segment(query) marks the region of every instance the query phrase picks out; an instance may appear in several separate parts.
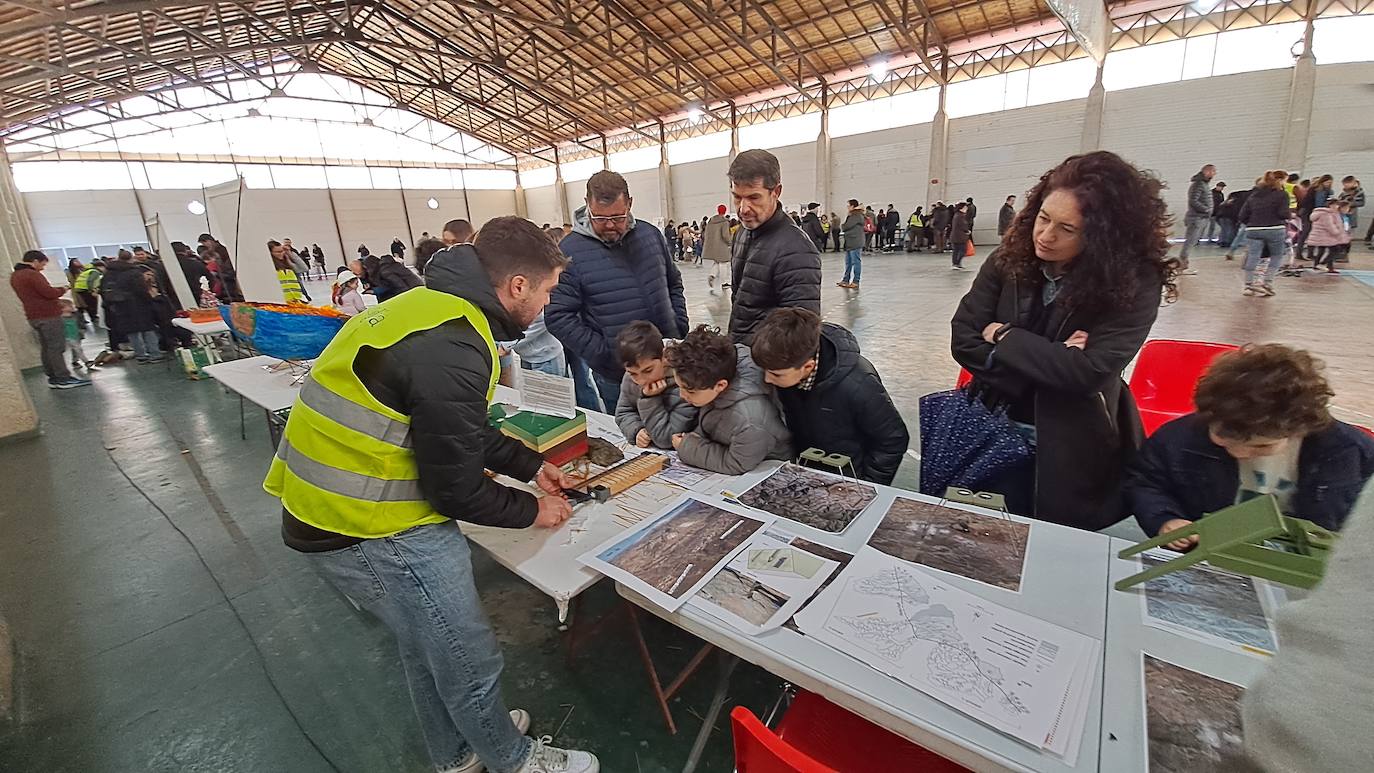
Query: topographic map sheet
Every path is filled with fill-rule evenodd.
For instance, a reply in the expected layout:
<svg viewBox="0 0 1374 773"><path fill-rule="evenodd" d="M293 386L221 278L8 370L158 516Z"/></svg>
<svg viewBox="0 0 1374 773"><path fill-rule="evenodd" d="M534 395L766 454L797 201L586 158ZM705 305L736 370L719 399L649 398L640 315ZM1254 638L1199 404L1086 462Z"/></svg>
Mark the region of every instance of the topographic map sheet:
<svg viewBox="0 0 1374 773"><path fill-rule="evenodd" d="M1038 748L1047 748L1065 757L1075 756L1082 705L1087 701L1091 680L1083 676L1094 668L1092 657L1099 643L1089 637L993 603L952 586L936 574L865 546L822 594L795 617L802 631L997 729Z"/></svg>

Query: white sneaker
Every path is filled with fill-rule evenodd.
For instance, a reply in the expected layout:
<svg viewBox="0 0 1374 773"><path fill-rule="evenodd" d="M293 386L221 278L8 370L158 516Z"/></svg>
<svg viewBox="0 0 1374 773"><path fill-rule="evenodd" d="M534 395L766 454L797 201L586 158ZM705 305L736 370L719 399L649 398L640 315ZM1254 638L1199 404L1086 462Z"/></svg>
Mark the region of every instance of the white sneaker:
<svg viewBox="0 0 1374 773"><path fill-rule="evenodd" d="M1179 273L1180 276L1193 276L1198 275L1198 270L1190 268L1184 268Z"/></svg>
<svg viewBox="0 0 1374 773"><path fill-rule="evenodd" d="M486 769L483 763L479 760L474 752L470 752L457 767L438 770L437 773L483 773ZM531 721L530 713L522 709L514 709L509 712L511 719L522 735L528 731Z"/></svg>
<svg viewBox="0 0 1374 773"><path fill-rule="evenodd" d="M529 757L523 766L516 773L598 773L600 769L599 762L595 756L585 751L559 749L546 745L552 740L550 736L544 736L537 739Z"/></svg>
<svg viewBox="0 0 1374 773"><path fill-rule="evenodd" d="M713 275L708 277L708 287L714 288L716 280L716 277Z"/></svg>

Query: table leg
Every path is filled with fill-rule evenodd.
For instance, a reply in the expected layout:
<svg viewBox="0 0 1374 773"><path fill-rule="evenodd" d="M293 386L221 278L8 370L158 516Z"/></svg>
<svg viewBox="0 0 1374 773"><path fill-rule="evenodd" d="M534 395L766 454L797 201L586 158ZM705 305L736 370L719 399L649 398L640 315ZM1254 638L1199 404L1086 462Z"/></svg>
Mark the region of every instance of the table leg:
<svg viewBox="0 0 1374 773"><path fill-rule="evenodd" d="M677 730L668 702L681 688L686 681L700 666L705 659L714 648L712 644L705 644L666 688L661 683L639 623L638 609L628 602L624 601L629 613L630 623L642 661L650 681L650 685L670 733L675 735Z"/></svg>
<svg viewBox="0 0 1374 773"><path fill-rule="evenodd" d="M245 416L244 399L240 394L239 398L240 414L241 436L241 440L246 440L246 427Z"/></svg>
<svg viewBox="0 0 1374 773"><path fill-rule="evenodd" d="M721 650L721 672L713 698L683 769L683 773L693 773L699 763L727 697L732 674L739 661L739 657Z"/></svg>

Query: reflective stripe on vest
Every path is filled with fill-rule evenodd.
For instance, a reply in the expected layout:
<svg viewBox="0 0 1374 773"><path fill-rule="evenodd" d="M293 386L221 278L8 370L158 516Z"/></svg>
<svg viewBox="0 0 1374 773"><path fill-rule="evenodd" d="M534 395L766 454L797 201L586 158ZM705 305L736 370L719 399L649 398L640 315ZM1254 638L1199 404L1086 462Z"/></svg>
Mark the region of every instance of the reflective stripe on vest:
<svg viewBox="0 0 1374 773"><path fill-rule="evenodd" d="M448 520L430 507L421 488L410 436L410 418L373 398L353 370L354 359L363 348L386 349L408 336L460 318L468 320L486 343L492 366L486 397L491 400L500 371L496 348L485 314L472 303L452 295L425 288L417 288L364 311L348 321L315 362L290 415L264 486L297 519L326 531L364 538L385 537L416 526Z"/></svg>

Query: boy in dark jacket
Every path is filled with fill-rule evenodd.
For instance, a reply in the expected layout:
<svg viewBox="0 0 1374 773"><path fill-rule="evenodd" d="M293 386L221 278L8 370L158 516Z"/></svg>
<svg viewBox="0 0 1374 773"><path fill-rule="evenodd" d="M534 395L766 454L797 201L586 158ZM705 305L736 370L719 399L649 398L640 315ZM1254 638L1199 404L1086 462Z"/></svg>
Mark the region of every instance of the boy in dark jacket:
<svg viewBox="0 0 1374 773"><path fill-rule="evenodd" d="M775 387L797 449L816 448L850 457L856 477L885 485L891 484L909 443L909 432L873 365L862 356L854 336L841 326L821 322L819 315L804 309L779 309L772 312L759 329L750 352L755 363L764 370L765 381Z"/></svg>
<svg viewBox="0 0 1374 773"><path fill-rule="evenodd" d="M1306 352L1276 344L1250 345L1219 358L1199 382L1194 396L1198 411L1164 425L1146 441L1123 486L1126 501L1143 530L1150 536L1178 529L1210 513L1259 496L1274 494L1283 513L1309 520L1329 529L1340 529L1367 480L1374 474L1374 440L1358 428L1332 419L1327 405L1332 393L1320 370L1320 364ZM1195 535L1168 544L1174 550L1189 550L1197 541Z"/></svg>
<svg viewBox="0 0 1374 773"><path fill-rule="evenodd" d="M640 448L658 447L664 449L671 448L673 435L690 431L697 423L697 409L682 399L672 372L666 367L663 336L655 325L643 320L630 323L617 335L617 351L626 373L622 382L615 418L626 439Z"/></svg>
<svg viewBox="0 0 1374 773"><path fill-rule="evenodd" d="M683 399L698 409L698 428L692 432L672 435L672 444L685 464L724 474L739 475L753 470L766 459L787 459L791 457L791 439L760 369L753 363L747 346L733 343L717 329L701 325L666 351L668 364L674 368L674 377Z"/></svg>

